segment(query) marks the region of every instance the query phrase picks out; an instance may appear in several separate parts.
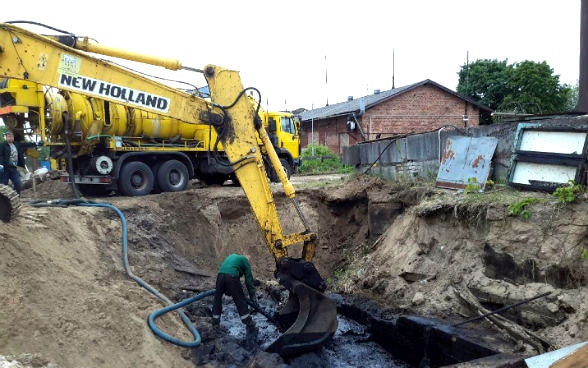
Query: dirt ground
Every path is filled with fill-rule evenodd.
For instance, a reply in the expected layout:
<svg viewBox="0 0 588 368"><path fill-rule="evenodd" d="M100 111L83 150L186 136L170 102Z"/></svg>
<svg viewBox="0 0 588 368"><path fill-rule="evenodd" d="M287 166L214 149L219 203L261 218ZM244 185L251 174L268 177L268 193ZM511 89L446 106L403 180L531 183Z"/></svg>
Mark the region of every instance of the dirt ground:
<svg viewBox="0 0 588 368"><path fill-rule="evenodd" d="M428 183L394 183L364 176L315 178L312 183L293 177L301 209L321 241L314 262L333 292L368 297L385 309L408 312L457 323L478 315L484 308L493 309L545 294L540 298L511 310L506 316L524 330L518 336L508 328L501 329L510 351L534 356L538 352L588 340L588 260L579 257L588 236L588 199L562 206L549 194L517 191L502 186L477 195L439 189ZM182 293L212 290L217 267L227 254L240 251L251 259L254 276L263 282L273 282L274 261L263 243L242 188L233 186L197 187L178 193L166 193L135 198L113 197L91 199L92 203L107 203L124 214L124 223L112 207L65 205L72 196L69 186L55 181L47 181L23 192L23 205L18 217L9 223L0 223L0 367L193 367L188 350L156 338L146 322L150 313L163 307L162 302L131 279L125 271L122 254L126 234L130 271L173 300L182 299ZM290 203L278 186L274 187L285 234L300 231L302 225ZM159 328L178 338L190 341L191 337L175 313L158 319ZM510 214L509 205L530 197L539 199L528 206L530 218ZM383 234L374 233L374 219L369 216L377 210L383 213L377 223L389 223ZM297 257L298 248L289 253Z"/></svg>

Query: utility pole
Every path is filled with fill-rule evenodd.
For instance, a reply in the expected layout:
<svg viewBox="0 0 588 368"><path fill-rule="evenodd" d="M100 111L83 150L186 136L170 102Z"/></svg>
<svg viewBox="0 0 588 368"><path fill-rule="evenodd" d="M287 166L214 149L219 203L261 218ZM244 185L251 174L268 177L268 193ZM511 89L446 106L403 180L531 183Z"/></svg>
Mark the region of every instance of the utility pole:
<svg viewBox="0 0 588 368"><path fill-rule="evenodd" d="M314 135L314 113L313 116L311 120L311 156L314 157L315 155ZM314 104L312 104L311 107L311 111L315 110L314 109Z"/></svg>
<svg viewBox="0 0 588 368"><path fill-rule="evenodd" d="M588 113L588 46L586 46L586 42L588 42L588 0L581 0L580 47L579 74L578 101L575 111L583 113Z"/></svg>

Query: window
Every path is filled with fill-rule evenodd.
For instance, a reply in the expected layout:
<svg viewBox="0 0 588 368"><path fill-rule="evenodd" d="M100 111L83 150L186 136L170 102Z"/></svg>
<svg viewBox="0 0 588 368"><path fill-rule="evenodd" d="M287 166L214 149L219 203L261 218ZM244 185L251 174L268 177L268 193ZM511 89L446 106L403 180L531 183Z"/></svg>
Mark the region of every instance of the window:
<svg viewBox="0 0 588 368"><path fill-rule="evenodd" d="M281 123L282 131L287 133L296 134L296 130L295 129L294 124L291 118L287 117L282 117L281 119Z"/></svg>

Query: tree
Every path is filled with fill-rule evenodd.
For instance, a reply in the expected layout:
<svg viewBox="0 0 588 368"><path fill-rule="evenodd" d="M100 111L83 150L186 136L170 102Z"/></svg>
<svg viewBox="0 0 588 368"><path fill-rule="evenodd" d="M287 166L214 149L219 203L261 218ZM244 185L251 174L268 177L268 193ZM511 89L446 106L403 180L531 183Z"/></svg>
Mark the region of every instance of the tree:
<svg viewBox="0 0 588 368"><path fill-rule="evenodd" d="M510 81L512 88L511 94L507 95L497 109L504 111L512 111L514 106L514 108L527 113L540 114L560 113L565 111L567 102L571 93L570 88L559 84L559 75L553 75L553 71L546 62L537 63L529 61L513 64Z"/></svg>
<svg viewBox="0 0 588 368"><path fill-rule="evenodd" d="M510 95L510 84L508 83L509 73L509 67L506 60L502 61L485 59L487 60L478 60L471 64L462 66L460 72L458 73L459 77L457 92L473 99L481 104L489 107L495 110L498 105L504 100L505 96Z"/></svg>
<svg viewBox="0 0 588 368"><path fill-rule="evenodd" d="M570 111L569 104L573 91L569 85L559 85L559 75L553 75L553 69L545 62L524 61L519 63L508 64L507 60L502 61L485 59L477 61L469 65L463 65L460 70L457 91L496 111L537 114L550 114Z"/></svg>
<svg viewBox="0 0 588 368"><path fill-rule="evenodd" d="M570 90L570 95L566 104L566 111L575 111L576 108L578 103L579 93L579 80L578 82L577 80L575 85L566 85Z"/></svg>
<svg viewBox="0 0 588 368"><path fill-rule="evenodd" d="M5 132L9 129L6 126L2 125L0 125L0 142L3 142L5 140L4 136Z"/></svg>

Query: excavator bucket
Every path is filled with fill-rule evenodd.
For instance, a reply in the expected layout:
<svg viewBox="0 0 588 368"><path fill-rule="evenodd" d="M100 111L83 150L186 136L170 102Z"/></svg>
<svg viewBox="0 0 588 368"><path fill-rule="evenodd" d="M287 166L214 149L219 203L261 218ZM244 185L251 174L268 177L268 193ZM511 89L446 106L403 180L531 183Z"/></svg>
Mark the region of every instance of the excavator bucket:
<svg viewBox="0 0 588 368"><path fill-rule="evenodd" d="M277 353L283 356L287 356L299 354L315 350L321 346L333 336L337 329L338 323L337 318L336 303L320 292L298 281L294 281L290 297L287 304L281 313L285 315L298 313L294 322L276 341L274 341L265 351Z"/></svg>
<svg viewBox="0 0 588 368"><path fill-rule="evenodd" d="M284 267L278 274L278 280L290 290L290 296L286 304L277 314L276 318L285 332L265 350L269 352L277 353L283 356L290 356L312 351L318 349L334 335L338 325L336 303L317 289L298 279L292 277L296 272L289 269L284 274ZM311 263L303 262L307 277L313 272L308 272L311 267L318 277L319 274Z"/></svg>

